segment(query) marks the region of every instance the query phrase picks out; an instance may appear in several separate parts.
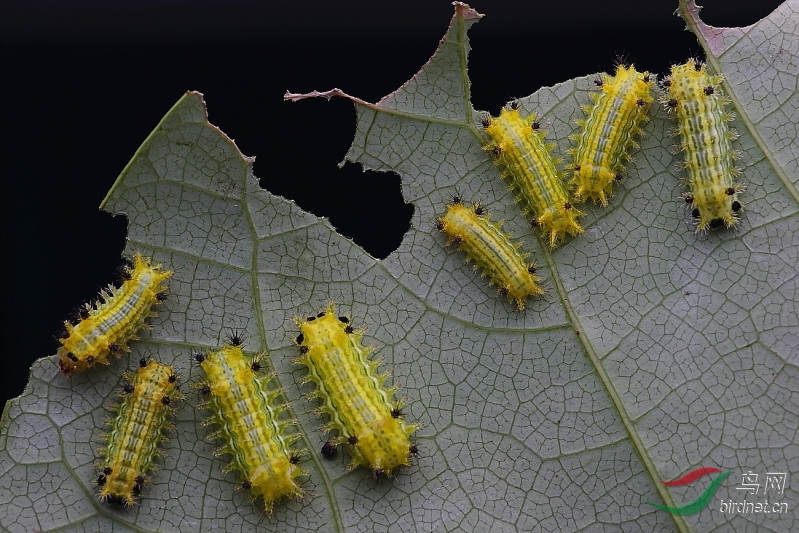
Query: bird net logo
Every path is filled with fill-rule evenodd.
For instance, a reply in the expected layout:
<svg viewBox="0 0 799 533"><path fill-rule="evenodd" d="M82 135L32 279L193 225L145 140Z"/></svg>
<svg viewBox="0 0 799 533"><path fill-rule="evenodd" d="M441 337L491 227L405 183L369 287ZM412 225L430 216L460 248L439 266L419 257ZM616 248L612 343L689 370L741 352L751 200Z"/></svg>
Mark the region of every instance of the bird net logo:
<svg viewBox="0 0 799 533"><path fill-rule="evenodd" d="M788 505L784 502L769 502L768 497L780 497L784 492L787 479L787 474L783 472L767 472L762 487L758 480L758 475L750 471L741 475L741 484L734 488L736 492L743 493L744 501L737 501L733 499L720 501L719 512L727 514L783 514L788 512ZM690 515L695 514L708 507L719 487L725 479L733 473L732 471L723 472L719 469L714 467L700 467L673 481L660 481L665 485L672 487L689 485L708 475L717 474L698 498L682 506L669 506L661 505L651 501L647 501L650 505L674 515ZM758 496L761 488L764 501L748 501L749 496Z"/></svg>
<svg viewBox="0 0 799 533"><path fill-rule="evenodd" d="M710 484L698 498L687 504L680 506L665 506L647 500L647 502L655 507L671 514L682 515L691 515L699 512L709 504L721 484L733 471L728 471L722 473L714 478ZM660 481L665 485L672 487L688 485L698 480L704 476L716 473L721 473L720 469L712 467L702 467L691 471L680 478L672 481Z"/></svg>

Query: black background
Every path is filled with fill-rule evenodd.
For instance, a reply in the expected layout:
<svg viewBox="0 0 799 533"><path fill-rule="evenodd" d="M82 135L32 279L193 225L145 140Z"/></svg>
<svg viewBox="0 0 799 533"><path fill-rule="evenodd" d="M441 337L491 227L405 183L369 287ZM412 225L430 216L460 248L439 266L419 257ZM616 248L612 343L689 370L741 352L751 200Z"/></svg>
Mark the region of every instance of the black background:
<svg viewBox="0 0 799 533"><path fill-rule="evenodd" d="M363 173L358 165L336 166L344 157L354 132L353 104L341 99L283 103L283 93L338 88L368 101L377 101L409 79L431 57L453 14L452 6L445 0L301 2L152 0L62 1L2 2L2 137L0 160L3 223L2 258L3 323L1 360L3 364L1 403L22 393L32 361L55 352L54 334L62 320L84 300L95 298L100 288L115 281L126 234L126 219L98 211L98 205L143 140L186 89L204 92L211 122L235 140L243 154L258 157L253 170L266 190L295 200L303 209L329 218L340 231L377 257L383 258L397 247L409 223L412 207L403 203L396 174ZM616 57L623 54L640 68L664 74L672 64L703 53L695 38L673 14L677 0L638 0L502 1L474 0L471 6L487 16L469 32L472 47L469 62L474 107L495 113L510 99L574 77L612 69ZM781 3L776 0L704 0L703 20L714 26L741 26L755 23Z"/></svg>

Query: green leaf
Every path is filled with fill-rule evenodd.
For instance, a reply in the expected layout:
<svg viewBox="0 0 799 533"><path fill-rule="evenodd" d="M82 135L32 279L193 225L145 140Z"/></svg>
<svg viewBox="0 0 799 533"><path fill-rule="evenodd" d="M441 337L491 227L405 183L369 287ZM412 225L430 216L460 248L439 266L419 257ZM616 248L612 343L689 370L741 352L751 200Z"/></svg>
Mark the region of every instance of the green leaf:
<svg viewBox="0 0 799 533"><path fill-rule="evenodd" d="M691 1L680 10L704 47L710 64L726 77L741 136L745 213L739 230L695 235L676 198L682 190L665 112L654 111L626 182L607 209L586 205L585 234L551 251L530 232L486 153L469 96L467 30L481 16L461 3L436 55L407 84L375 105L354 98L358 130L346 160L401 175L404 198L415 206L412 226L398 250L380 262L334 231L330 224L259 188L247 157L207 120L201 95L189 92L173 107L132 158L101 207L129 218L128 252L139 249L174 270L168 301L130 355L111 365L68 378L59 374L52 357L36 362L24 395L9 403L0 422L0 526L8 530L160 530L515 531L797 529L799 430L799 297L799 191L796 4L788 1L763 21L746 28L720 29L703 26ZM290 318L316 312L331 299L354 317L408 398L407 417L424 425L418 433L420 457L390 480L373 480L365 469L346 472L346 460L322 461L320 420L298 384L305 371L294 364L296 327ZM216 348L231 329L243 329L247 351L267 350L308 447L306 500L283 503L270 518L233 488L236 473L222 474L225 459L215 457L189 384L200 377L190 364L191 349ZM93 483L103 424L124 370L144 354L178 366L188 398L177 411L176 431L138 507L125 511L98 504ZM458 255L445 248L432 223L456 189L465 198L479 200L533 252L548 283L549 298L529 302L523 314L501 298ZM542 112L559 152L565 153L593 75L545 88L520 101L524 109ZM786 491L767 500L789 502L785 515L721 514L719 501L744 501L736 486L746 473L788 472ZM689 516L673 516L647 503L676 507L694 500L707 489L708 478L673 488L662 484L702 465L731 471L708 508ZM348 96L336 90L314 96Z"/></svg>

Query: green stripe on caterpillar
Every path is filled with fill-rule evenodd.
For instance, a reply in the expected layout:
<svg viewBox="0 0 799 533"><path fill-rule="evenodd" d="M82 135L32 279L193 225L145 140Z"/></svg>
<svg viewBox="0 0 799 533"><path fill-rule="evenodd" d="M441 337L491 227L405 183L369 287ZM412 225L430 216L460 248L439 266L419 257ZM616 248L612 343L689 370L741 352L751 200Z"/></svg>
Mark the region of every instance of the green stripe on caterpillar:
<svg viewBox="0 0 799 533"><path fill-rule="evenodd" d="M83 315L78 323L74 325L68 321L64 323L65 328L59 339L60 346L57 351L61 371L66 374L85 370L97 364L109 364L109 354L127 350L127 342L136 339L138 330L145 326L145 320L153 315L152 306L163 300L166 287L164 281L172 275L171 271L161 269L161 265L153 265L136 252L133 268L125 267L126 280L121 287L102 291L100 300L95 303L94 307L88 304L82 309Z"/></svg>
<svg viewBox="0 0 799 533"><path fill-rule="evenodd" d="M371 349L361 345L362 331L355 330L346 316L336 316L334 303L330 303L326 310L306 319L294 318L301 331L296 341L300 348L300 356L295 361L308 367L308 373L303 382L313 382L317 388L308 396L322 399L318 411L328 415L330 419L323 431L337 430L338 436L328 442L332 445L348 443L351 460L350 467L363 466L369 469L375 478L383 476L390 477L396 467L409 465L409 457L416 453L416 445L410 442L410 436L419 426L404 422L403 401L392 400L396 387L385 388L384 383L388 375L376 373L380 361L368 359Z"/></svg>
<svg viewBox="0 0 799 533"><path fill-rule="evenodd" d="M178 379L171 367L146 359L140 359L138 371L134 374L126 374L127 382L120 393L122 398L116 408L117 414L112 423L112 430L106 437L108 442L103 451L105 459L99 464L101 471L96 483L101 487L98 499L104 502L133 506L146 481L145 474L153 468L153 459L161 453L157 445L167 440L162 433L172 427L167 418L174 410L173 403L182 397L177 389Z"/></svg>
<svg viewBox="0 0 799 533"><path fill-rule="evenodd" d="M274 375L260 375L262 355L249 358L244 355L238 336L232 335L230 343L226 343L221 350L194 354L194 358L205 372L206 380L198 386L208 399L198 407L212 411L212 416L202 424L216 424L219 428L208 438L225 440L216 455L229 454L232 460L224 471L237 470L242 480L241 487L249 490L253 499L263 498L265 513L271 514L276 503L286 496L301 498L306 494L295 479L307 474L298 464L302 450L291 450L291 444L301 436L298 432L288 433L288 428L295 425L295 420L280 417L287 406L279 402L282 390L268 386Z"/></svg>
<svg viewBox="0 0 799 533"><path fill-rule="evenodd" d="M557 167L557 161L550 155L554 145L546 143L535 114L522 118L518 109L518 102L513 101L508 108L503 108L498 118L486 117L482 120L483 128L492 140L483 148L494 157L494 162L500 167L502 176L509 180L511 190L515 192L523 211L533 227L540 227L552 247L567 234L578 235L584 231L576 219L584 215L572 205L567 188Z"/></svg>
<svg viewBox="0 0 799 533"><path fill-rule="evenodd" d="M732 149L732 141L739 136L727 126L735 116L724 109L729 100L721 89L722 75L709 75L705 63L696 59L689 59L685 64L672 66L671 74L661 82L667 93L662 100L665 109L677 118L678 124L674 134L680 133L681 141L680 149L686 156L678 168L687 170L690 191L682 196L696 223L696 232L723 226L730 228L737 224L743 207L737 196L745 188L734 181L740 171L733 162L741 156L739 152Z"/></svg>
<svg viewBox="0 0 799 533"><path fill-rule="evenodd" d="M614 77L601 73L594 82L601 88L601 92L591 94L594 104L582 108L587 114L585 120L578 121L581 132L569 137L578 144L568 152L573 156L573 175L569 183L574 189L575 198L579 201L590 199L607 206L607 198L612 195L614 182L621 181L626 161L631 159L627 150L638 147L634 137L642 133L639 125L648 120L647 114L653 99L651 90L656 77L648 72L638 73L634 67L618 64Z"/></svg>
<svg viewBox="0 0 799 533"><path fill-rule="evenodd" d="M448 235L447 244L455 244L458 249L466 253L467 261L473 260L476 268L480 268L483 275L489 277L489 283L497 286L500 292L516 303L519 309L523 311L528 296L540 296L545 293L538 283L540 279L535 275L536 269L534 264L526 262L527 254L520 253L520 244L512 242L507 234L502 231L501 224L492 222L479 203L467 208L457 196L448 204L446 214L437 220L437 228Z"/></svg>

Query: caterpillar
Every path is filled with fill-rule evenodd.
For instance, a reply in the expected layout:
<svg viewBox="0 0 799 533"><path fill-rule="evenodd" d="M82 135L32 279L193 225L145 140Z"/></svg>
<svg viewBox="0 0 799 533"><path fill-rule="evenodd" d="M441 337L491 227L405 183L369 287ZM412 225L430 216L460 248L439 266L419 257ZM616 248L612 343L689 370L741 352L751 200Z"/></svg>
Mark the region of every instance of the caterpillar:
<svg viewBox="0 0 799 533"><path fill-rule="evenodd" d="M523 310L528 296L539 296L544 294L543 289L538 285L539 279L535 274L536 268L534 264L525 262L527 255L520 252L520 244L511 242L510 237L501 230L501 223L492 222L482 206L475 204L470 208L465 206L460 198L456 197L447 206L446 214L437 220L437 228L448 235L447 244L455 243L458 249L466 252L467 262L473 260L476 268L480 268L483 275L489 277L489 283L497 285L501 293L517 303L519 310Z"/></svg>
<svg viewBox="0 0 799 533"><path fill-rule="evenodd" d="M313 382L316 387L310 398L319 398L323 401L317 412L326 413L330 419L323 431L337 430L338 436L328 442L332 445L347 443L351 457L350 470L360 465L368 468L375 478L390 477L395 468L409 465L409 456L416 451L416 445L410 442L410 436L419 426L405 422L402 410L404 401L392 399L397 387L384 388L386 374L375 373L380 361L368 359L371 349L361 345L362 331L355 330L346 316L336 316L335 305L331 302L326 310L306 319L294 318L301 331L295 342L299 345L300 355L295 361L308 367L308 373L302 383Z"/></svg>
<svg viewBox="0 0 799 533"><path fill-rule="evenodd" d="M224 472L236 469L242 478L241 487L249 490L253 500L262 497L266 514L271 514L276 503L286 496L301 498L306 494L295 479L307 474L299 465L301 450L291 450L291 444L301 436L298 432L288 434L287 429L295 424L295 420L279 417L288 405L278 403L282 390L268 386L275 374L260 376L262 354L249 359L244 355L239 335L232 335L230 340L222 349L204 354L195 351L194 358L205 372L206 380L198 386L207 398L198 408L212 410L212 416L204 421L203 425L216 424L219 429L210 435L210 439L224 438L224 444L217 450L216 455L228 454L233 458Z"/></svg>
<svg viewBox="0 0 799 533"><path fill-rule="evenodd" d="M685 159L677 168L687 170L690 191L682 195L682 199L691 211L698 232L723 226L730 228L737 224L743 207L737 196L745 189L733 180L740 172L733 162L740 157L740 152L733 150L731 144L738 136L736 131L729 128L727 123L734 119L734 114L724 109L729 100L721 89L722 75L709 75L705 63L696 59L689 59L685 64L672 66L670 75L661 82L666 91L662 101L665 109L677 118L678 126L671 133L681 135L679 150L685 153Z"/></svg>
<svg viewBox="0 0 799 533"><path fill-rule="evenodd" d="M182 397L178 391L178 378L171 367L144 358L139 361L139 370L134 374L125 374L128 381L122 388L120 402L116 407L117 414L112 424L112 430L106 437L108 442L103 451L105 458L99 465L101 472L96 480L100 488L99 499L104 502L133 506L146 481L145 474L153 468L154 458L161 454L158 444L167 441L163 431L172 427L167 418L174 410L173 403Z"/></svg>
<svg viewBox="0 0 799 533"><path fill-rule="evenodd" d="M568 152L573 156L573 176L569 183L573 187L575 198L579 201L590 199L605 206L609 203L607 198L612 195L614 182L621 181L626 161L630 160L629 149L638 147L634 137L643 133L639 125L648 120L648 111L653 99L651 90L656 77L648 72L638 73L632 65L618 64L615 75L611 77L603 73L594 82L601 88L601 92L590 94L594 105L581 107L587 114L586 118L577 122L581 129L580 133L569 137L578 144Z"/></svg>
<svg viewBox="0 0 799 533"><path fill-rule="evenodd" d="M535 114L521 118L518 101L514 101L507 107L503 108L497 118L485 117L481 120L483 129L492 140L483 149L493 155L495 164L499 166L503 177L509 180L511 190L517 194L516 198L533 227L539 226L553 248L567 233L574 236L582 233L583 229L576 220L584 214L574 207L569 197L568 191L551 153L554 145L546 143Z"/></svg>
<svg viewBox="0 0 799 533"><path fill-rule="evenodd" d="M74 325L69 321L64 322L64 329L58 339L60 345L57 351L60 370L65 374L86 370L98 363L109 365L109 354L127 350L126 342L136 339L138 330L145 326L144 322L148 317L153 316L152 306L165 299L166 286L163 282L172 275L171 271L161 269L161 265L153 265L136 252L133 267L124 267L126 281L118 288L111 287L102 291L100 297L94 305L86 304L82 310L80 321Z"/></svg>

